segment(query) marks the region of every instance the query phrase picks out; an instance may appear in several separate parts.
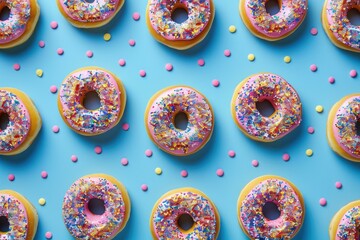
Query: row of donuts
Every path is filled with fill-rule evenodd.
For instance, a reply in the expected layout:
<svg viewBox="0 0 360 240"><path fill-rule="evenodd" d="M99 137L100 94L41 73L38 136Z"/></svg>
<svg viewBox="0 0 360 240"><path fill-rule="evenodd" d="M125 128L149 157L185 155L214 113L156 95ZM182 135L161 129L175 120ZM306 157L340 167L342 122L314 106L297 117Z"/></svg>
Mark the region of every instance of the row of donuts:
<svg viewBox="0 0 360 240"><path fill-rule="evenodd" d="M65 226L71 235L77 239L112 239L124 229L130 217L131 207L130 199L126 189L116 178L105 174L90 174L82 177L75 181L67 191L64 197L62 205L62 215ZM248 183L239 194L237 205L237 215L240 226L246 235L251 239L292 239L300 230L304 220L305 208L303 198L300 192L293 183L282 177L270 175L266 175L257 178ZM154 239L217 239L220 231L220 215L215 205L208 196L196 189L190 187L186 187L169 191L158 199L153 208L150 217L150 230ZM0 238L32 240L36 233L38 222L38 216L36 210L30 202L20 194L11 190L1 190L0 195L0 213L7 225L7 231L0 233ZM335 214L330 224L329 231L330 239L342 240L355 239L358 233L356 222L360 213L360 201L356 201L345 206ZM270 203L279 211L279 216L270 216L267 209Z"/></svg>
<svg viewBox="0 0 360 240"><path fill-rule="evenodd" d="M189 86L172 86L159 91L150 99L145 112L145 126L150 139L161 149L167 153L179 156L185 156L197 152L210 140L214 126L214 115L211 105L204 95ZM248 77L241 81L235 89L231 103L231 110L234 121L245 135L254 140L264 142L270 142L275 141L285 136L299 126L302 120L302 104L299 96L293 87L284 79L276 74L268 73L259 73ZM111 129L118 124L124 112L126 101L126 91L120 79L112 73L104 69L96 67L85 67L72 72L66 77L61 85L58 95L58 105L59 111L65 123L74 131L85 136L91 136L101 134ZM0 154L7 155L15 155L27 149L35 138L41 127L41 118L30 98L19 90L11 88L1 88L0 93L0 115L6 115L9 119L6 128L0 129ZM329 144L333 150L343 157L353 161L360 161L360 137L357 133L360 119L360 94L350 94L334 105L329 114L327 126L327 136ZM94 110L84 107L84 98L88 92L96 92L100 100L100 107ZM257 103L267 101L274 107L274 112L269 116L265 116L258 110ZM187 115L187 124L185 129L178 128L175 123L175 118L180 113Z"/></svg>
<svg viewBox="0 0 360 240"><path fill-rule="evenodd" d="M215 14L215 7L212 0L149 0L146 9L146 21L150 32L156 40L170 47L181 50L188 49L202 41L210 30ZM242 20L251 33L260 38L270 41L274 41L282 39L293 33L305 19L308 9L308 0L289 0L279 1L279 12L273 15L269 14L266 6L267 0L240 0L239 9ZM322 12L322 18L323 26L329 38L336 46L351 51L360 52L360 40L358 36L360 32L360 26L353 25L346 16L350 10L360 8L358 0L326 0ZM5 4L0 4L0 12L5 6L11 11L8 19L1 21L0 30L0 48L10 48L21 44L27 40L33 32L39 17L40 9L37 0L4 0ZM73 25L80 28L93 28L103 26L112 20L122 7L125 0L96 0L92 1L76 0L55 0L62 15ZM173 13L180 8L185 9L189 17L181 24L173 20Z"/></svg>

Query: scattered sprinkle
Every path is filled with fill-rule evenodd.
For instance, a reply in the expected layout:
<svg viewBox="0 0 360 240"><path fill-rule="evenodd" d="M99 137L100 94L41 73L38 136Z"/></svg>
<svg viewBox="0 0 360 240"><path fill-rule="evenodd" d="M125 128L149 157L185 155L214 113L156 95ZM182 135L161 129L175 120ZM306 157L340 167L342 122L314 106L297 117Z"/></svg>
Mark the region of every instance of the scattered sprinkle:
<svg viewBox="0 0 360 240"><path fill-rule="evenodd" d="M58 56L59 55L63 55L64 54L64 50L62 48L58 48L57 51Z"/></svg>
<svg viewBox="0 0 360 240"><path fill-rule="evenodd" d="M342 183L341 182L337 182L336 181L335 186L337 189L341 189L342 187Z"/></svg>
<svg viewBox="0 0 360 240"><path fill-rule="evenodd" d="M126 63L125 59L119 59L118 63L119 63L120 66L125 66L126 64Z"/></svg>
<svg viewBox="0 0 360 240"><path fill-rule="evenodd" d="M141 186L141 190L145 192L146 191L148 190L148 186L146 184L142 184Z"/></svg>
<svg viewBox="0 0 360 240"><path fill-rule="evenodd" d="M357 71L355 70L351 70L349 74L351 76L349 77L355 78L357 75Z"/></svg>
<svg viewBox="0 0 360 240"><path fill-rule="evenodd" d="M43 70L41 69L37 69L35 72L38 77L42 77L43 75Z"/></svg>
<svg viewBox="0 0 360 240"><path fill-rule="evenodd" d="M50 87L50 92L52 93L56 93L57 91L57 87L53 85Z"/></svg>
<svg viewBox="0 0 360 240"><path fill-rule="evenodd" d="M136 42L134 41L136 40L130 39L128 42L130 46L133 46L131 47L135 46Z"/></svg>
<svg viewBox="0 0 360 240"><path fill-rule="evenodd" d="M57 29L58 27L58 23L56 21L52 21L50 24L50 27L53 29Z"/></svg>
<svg viewBox="0 0 360 240"><path fill-rule="evenodd" d="M87 50L89 51L86 51L86 55L88 58L92 58L93 56L93 52L91 50Z"/></svg>
<svg viewBox="0 0 360 240"><path fill-rule="evenodd" d="M310 65L310 69L312 72L316 72L317 70L317 66L315 64L311 64L313 65Z"/></svg>
<svg viewBox="0 0 360 240"><path fill-rule="evenodd" d="M58 133L60 130L60 128L56 125L52 127L52 131L55 133Z"/></svg>
<svg viewBox="0 0 360 240"><path fill-rule="evenodd" d="M248 54L248 60L250 61L254 61L255 59L255 55L251 53L252 54Z"/></svg>
<svg viewBox="0 0 360 240"><path fill-rule="evenodd" d="M283 153L282 159L285 161L289 161L290 159L290 155L286 153L284 155Z"/></svg>
<svg viewBox="0 0 360 240"><path fill-rule="evenodd" d="M50 232L46 232L45 234L45 238L48 239L52 239L52 233Z"/></svg>
<svg viewBox="0 0 360 240"><path fill-rule="evenodd" d="M335 78L331 76L331 77L328 78L329 83L331 84L335 83Z"/></svg>
<svg viewBox="0 0 360 240"><path fill-rule="evenodd" d="M165 65L165 69L168 71L172 71L173 69L173 65L169 63L168 63Z"/></svg>
<svg viewBox="0 0 360 240"><path fill-rule="evenodd" d="M327 204L327 200L324 198L320 198L319 203L321 206L326 206Z"/></svg>
<svg viewBox="0 0 360 240"><path fill-rule="evenodd" d="M38 44L40 48L44 48L45 47L45 43L42 39L41 42L40 40Z"/></svg>
<svg viewBox="0 0 360 240"><path fill-rule="evenodd" d="M134 12L132 16L135 21L138 21L140 18L140 14L138 12Z"/></svg>
<svg viewBox="0 0 360 240"><path fill-rule="evenodd" d="M13 69L16 71L19 71L21 67L20 64L16 63L13 65Z"/></svg>
<svg viewBox="0 0 360 240"><path fill-rule="evenodd" d="M258 167L259 163L258 160L252 160L252 166L254 167Z"/></svg>
<svg viewBox="0 0 360 240"><path fill-rule="evenodd" d="M148 149L145 151L145 155L148 157L151 157L153 154L152 150Z"/></svg>
<svg viewBox="0 0 360 240"><path fill-rule="evenodd" d="M235 151L231 150L229 151L228 152L228 156L232 158L234 158L236 155Z"/></svg>
<svg viewBox="0 0 360 240"><path fill-rule="evenodd" d="M188 172L186 170L182 170L180 173L180 175L184 178L186 178L188 176Z"/></svg>
<svg viewBox="0 0 360 240"><path fill-rule="evenodd" d="M313 134L315 131L315 129L314 128L310 126L310 128L309 126L307 130L309 134Z"/></svg>
<svg viewBox="0 0 360 240"><path fill-rule="evenodd" d="M217 169L216 174L216 175L220 177L224 176L224 170L222 169Z"/></svg>
<svg viewBox="0 0 360 240"><path fill-rule="evenodd" d="M323 106L319 105L318 104L315 108L316 112L321 113L325 110L324 109Z"/></svg>
<svg viewBox="0 0 360 240"><path fill-rule="evenodd" d="M46 171L42 171L41 173L41 177L44 179L46 179L48 177L48 173Z"/></svg>
<svg viewBox="0 0 360 240"><path fill-rule="evenodd" d="M139 74L141 77L145 77L146 75L146 71L145 70L141 70L140 69Z"/></svg>
<svg viewBox="0 0 360 240"><path fill-rule="evenodd" d="M78 161L78 157L76 155L72 155L70 159L71 159L72 162L77 162Z"/></svg>
<svg viewBox="0 0 360 240"><path fill-rule="evenodd" d="M227 50L224 50L224 54L226 57L230 57L231 55L231 51L229 49L225 49Z"/></svg>
<svg viewBox="0 0 360 240"><path fill-rule="evenodd" d="M212 79L212 84L214 87L218 87L220 84L219 80L215 79L213 81Z"/></svg>
<svg viewBox="0 0 360 240"><path fill-rule="evenodd" d="M305 152L308 157L312 156L313 154L313 150L311 149L307 149Z"/></svg>
<svg viewBox="0 0 360 240"><path fill-rule="evenodd" d="M311 35L315 36L319 33L318 32L317 28L314 27L313 29L312 27L310 31Z"/></svg>
<svg viewBox="0 0 360 240"><path fill-rule="evenodd" d="M40 198L38 201L39 205L44 206L46 204L46 200L44 198Z"/></svg>
<svg viewBox="0 0 360 240"><path fill-rule="evenodd" d="M123 158L121 159L121 163L123 166L127 166L128 164L129 163L127 158Z"/></svg>
<svg viewBox="0 0 360 240"><path fill-rule="evenodd" d="M284 59L283 59L285 63L290 63L291 61L291 57L289 56L285 56Z"/></svg>
<svg viewBox="0 0 360 240"><path fill-rule="evenodd" d="M96 146L94 149L95 153L97 154L101 154L102 153L102 149L101 146Z"/></svg>
<svg viewBox="0 0 360 240"><path fill-rule="evenodd" d="M122 129L125 131L128 131L130 127L131 126L127 123L125 123L122 125Z"/></svg>
<svg viewBox="0 0 360 240"><path fill-rule="evenodd" d="M155 167L155 172L157 175L161 175L162 173L162 169L158 167L156 169Z"/></svg>
<svg viewBox="0 0 360 240"><path fill-rule="evenodd" d="M229 28L229 32L234 33L236 32L236 26L232 25L230 25Z"/></svg>
<svg viewBox="0 0 360 240"><path fill-rule="evenodd" d="M9 182L10 181L14 181L15 179L15 175L13 174L9 174L8 177Z"/></svg>
<svg viewBox="0 0 360 240"><path fill-rule="evenodd" d="M197 62L200 67L201 65L201 67L205 65L205 63L204 59L199 59Z"/></svg>
<svg viewBox="0 0 360 240"><path fill-rule="evenodd" d="M109 33L105 33L103 37L103 38L105 41L109 41L111 38L111 34Z"/></svg>

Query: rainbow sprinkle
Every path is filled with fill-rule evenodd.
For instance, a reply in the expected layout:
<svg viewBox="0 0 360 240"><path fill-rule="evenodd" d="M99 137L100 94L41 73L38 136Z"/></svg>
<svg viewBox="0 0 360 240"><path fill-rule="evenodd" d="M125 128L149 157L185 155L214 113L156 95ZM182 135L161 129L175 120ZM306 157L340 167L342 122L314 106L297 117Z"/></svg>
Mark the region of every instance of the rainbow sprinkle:
<svg viewBox="0 0 360 240"><path fill-rule="evenodd" d="M340 222L338 226L337 225L336 239L339 240L357 239L359 234L358 230L360 225L360 208L359 206L355 206L347 211L342 217Z"/></svg>

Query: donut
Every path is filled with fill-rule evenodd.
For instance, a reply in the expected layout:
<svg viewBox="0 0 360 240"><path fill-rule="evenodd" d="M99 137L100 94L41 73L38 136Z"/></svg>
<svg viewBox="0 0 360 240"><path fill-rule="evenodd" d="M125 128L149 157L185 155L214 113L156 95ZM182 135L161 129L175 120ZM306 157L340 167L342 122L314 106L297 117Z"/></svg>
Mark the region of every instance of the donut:
<svg viewBox="0 0 360 240"><path fill-rule="evenodd" d="M286 80L279 76L271 73L259 73L245 78L236 88L233 95L231 105L231 110L234 121L245 135L254 140L262 142L273 142L283 137L299 126L302 120L302 105L299 97L296 91ZM263 116L257 108L256 103L264 101L269 101L275 109L274 113L270 117Z"/></svg>
<svg viewBox="0 0 360 240"><path fill-rule="evenodd" d="M186 86L173 86L161 90L158 92L150 99L145 112L145 125L150 139L162 150L170 154L180 156L184 156L192 154L200 150L209 140L213 132L214 120L214 116L212 108L206 97L193 88ZM188 122L185 130L180 129L175 127L175 117L180 113L185 113L188 119Z"/></svg>
<svg viewBox="0 0 360 240"><path fill-rule="evenodd" d="M10 190L0 190L0 216L2 224L2 231L0 231L0 239L15 239L30 240L34 239L37 230L38 222L38 216L37 212L35 208L25 197L18 193L14 191ZM9 231L3 231L4 228L8 230Z"/></svg>
<svg viewBox="0 0 360 240"><path fill-rule="evenodd" d="M98 67L86 67L78 69L71 73L66 77L61 85L58 97L58 106L60 114L67 125L76 132L82 135L89 136L98 135L108 131L118 124L124 112L126 101L126 93L123 85L119 78L109 71ZM100 99L100 108L93 110L85 108L83 102L88 92L96 92L96 93Z"/></svg>
<svg viewBox="0 0 360 240"><path fill-rule="evenodd" d="M40 8L36 0L2 0L0 3L0 12L2 12L4 8L8 8L10 11L9 17L5 20L1 20L0 31L0 49L11 48L20 45L29 39L33 32L35 28L39 18L40 12Z"/></svg>
<svg viewBox="0 0 360 240"><path fill-rule="evenodd" d="M91 1L83 0L56 0L58 8L63 16L74 26L80 28L95 28L103 26L110 22L116 15L120 10L124 4L125 0L95 0Z"/></svg>
<svg viewBox="0 0 360 240"><path fill-rule="evenodd" d="M360 11L360 4L358 0L349 0L345 1L341 0L326 0L322 12L322 23L323 27L329 38L337 47L347 50L356 52L360 52L360 38L358 37L360 34L360 26L354 25L350 22L347 16L349 10L354 8Z"/></svg>
<svg viewBox="0 0 360 240"><path fill-rule="evenodd" d="M338 154L342 157L352 161L360 162L360 137L357 133L358 129L360 125L360 93L356 94L352 94L348 95L343 98L333 106L329 113L327 124L327 136L328 142L331 148Z"/></svg>
<svg viewBox="0 0 360 240"><path fill-rule="evenodd" d="M39 113L32 101L24 92L14 88L0 88L0 117L5 117L9 120L5 129L0 129L0 155L16 155L26 150L32 143L40 131L42 123Z"/></svg>
<svg viewBox="0 0 360 240"><path fill-rule="evenodd" d="M70 234L76 239L112 239L125 227L130 215L131 206L129 197L125 187L118 180L111 176L104 174L91 174L80 178L73 183L64 196L62 207L62 214L65 225ZM91 206L93 199L103 204L104 212L102 213L92 211Z"/></svg>
<svg viewBox="0 0 360 240"><path fill-rule="evenodd" d="M333 217L329 226L329 234L330 240L339 240L358 239L359 235L359 230L360 208L360 201L358 200L350 203L341 208Z"/></svg>
<svg viewBox="0 0 360 240"><path fill-rule="evenodd" d="M279 0L279 12L273 15L267 12L266 6L267 0L240 0L239 7L240 11L240 15L245 25L253 35L264 40L273 41L279 40L285 38L293 33L299 27L306 17L308 6L307 0Z"/></svg>
<svg viewBox="0 0 360 240"><path fill-rule="evenodd" d="M237 206L238 218L240 225L245 234L252 240L259 239L292 239L299 231L303 223L305 211L303 199L301 194L294 184L293 184L284 178L276 176L267 175L256 178L247 184L240 193ZM263 212L263 208L268 202L276 205L280 214L278 218L272 220L266 217Z"/></svg>
<svg viewBox="0 0 360 240"><path fill-rule="evenodd" d="M151 35L159 42L169 47L180 50L189 49L202 41L206 36L210 30L215 14L215 8L212 0L149 0L147 5L146 14L146 22ZM188 14L188 19L181 23L175 22L172 18L172 13L180 8L185 9Z"/></svg>
<svg viewBox="0 0 360 240"><path fill-rule="evenodd" d="M173 239L183 240L188 239L202 239L213 240L217 239L220 229L220 217L216 207L212 201L202 192L193 188L187 187L170 191L163 195L155 204L152 211L150 219L150 227L153 238L158 240ZM184 229L181 225L181 218L185 219L184 216L188 218L192 224L188 229Z"/></svg>

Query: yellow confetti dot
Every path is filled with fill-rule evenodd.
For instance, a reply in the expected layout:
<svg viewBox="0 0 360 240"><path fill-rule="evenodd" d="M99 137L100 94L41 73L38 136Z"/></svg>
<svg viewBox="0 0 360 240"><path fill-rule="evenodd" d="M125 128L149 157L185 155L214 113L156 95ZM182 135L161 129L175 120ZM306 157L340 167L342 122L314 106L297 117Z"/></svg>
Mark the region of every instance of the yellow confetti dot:
<svg viewBox="0 0 360 240"><path fill-rule="evenodd" d="M230 25L232 26L229 26L229 31L232 33L236 32L236 27L234 25Z"/></svg>
<svg viewBox="0 0 360 240"><path fill-rule="evenodd" d="M310 157L311 156L313 155L313 150L311 149L307 149L305 153L306 153L306 155Z"/></svg>
<svg viewBox="0 0 360 240"><path fill-rule="evenodd" d="M323 106L319 105L317 105L315 109L318 113L322 113L324 109Z"/></svg>
<svg viewBox="0 0 360 240"><path fill-rule="evenodd" d="M42 77L43 75L43 70L42 69L38 69L36 70L36 74L38 77Z"/></svg>
<svg viewBox="0 0 360 240"><path fill-rule="evenodd" d="M255 55L253 54L249 54L248 57L249 62L250 61L254 61L255 59Z"/></svg>
<svg viewBox="0 0 360 240"><path fill-rule="evenodd" d="M284 59L285 64L286 63L290 63L291 61L291 57L289 56L285 56Z"/></svg>
<svg viewBox="0 0 360 240"><path fill-rule="evenodd" d="M42 206L44 206L46 204L46 200L44 198L40 198L38 201L38 203Z"/></svg>
<svg viewBox="0 0 360 240"><path fill-rule="evenodd" d="M158 168L155 169L155 173L158 175L162 174L162 169L158 167Z"/></svg>
<svg viewBox="0 0 360 240"><path fill-rule="evenodd" d="M103 37L105 41L109 41L111 38L111 34L109 33L105 33Z"/></svg>

